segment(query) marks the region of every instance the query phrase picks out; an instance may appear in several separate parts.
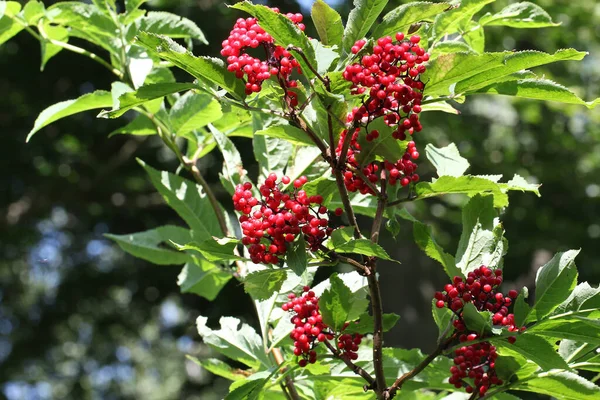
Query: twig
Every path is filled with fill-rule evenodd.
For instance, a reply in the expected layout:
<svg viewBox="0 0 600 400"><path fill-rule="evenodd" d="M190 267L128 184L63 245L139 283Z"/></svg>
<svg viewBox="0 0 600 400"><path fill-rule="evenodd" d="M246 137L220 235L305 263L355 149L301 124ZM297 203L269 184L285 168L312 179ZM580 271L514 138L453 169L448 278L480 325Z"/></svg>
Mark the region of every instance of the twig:
<svg viewBox="0 0 600 400"><path fill-rule="evenodd" d="M365 184L371 189L378 198L382 196L381 192L380 191L364 174L360 168L355 168L349 165L347 165L347 169L355 174L362 179Z"/></svg>
<svg viewBox="0 0 600 400"><path fill-rule="evenodd" d="M322 77L314 67L309 61L306 56L302 49L294 46L290 44L287 48L287 52L291 50L297 52L303 59L309 68L318 79L328 88L329 86L329 81Z"/></svg>
<svg viewBox="0 0 600 400"><path fill-rule="evenodd" d="M285 381L286 381L285 385L289 393L288 393L292 400L302 400L298 393L296 389L292 378L288 375L285 375ZM284 359L281 352L279 348L273 348L272 352L276 362L278 366L284 363ZM282 369L282 373L285 373L287 371L287 367Z"/></svg>
<svg viewBox="0 0 600 400"><path fill-rule="evenodd" d="M370 270L366 266L351 258L342 255L321 245L319 249L329 256L340 261L351 265L361 271L365 276L370 274Z"/></svg>
<svg viewBox="0 0 600 400"><path fill-rule="evenodd" d="M446 341L441 342L438 346L435 351L430 354L420 363L416 367L399 377L390 387L385 390L384 395L384 399L391 400L396 394L397 390L399 390L406 381L413 378L418 374L424 370L435 358L441 354L448 345L450 343L458 336L455 332L453 335L449 337Z"/></svg>
<svg viewBox="0 0 600 400"><path fill-rule="evenodd" d="M334 347L329 341L325 340L325 344L335 357L341 360L356 374L362 377L369 384L364 386L364 391L375 389L376 382L374 378L366 371L359 366L355 364L349 359L341 355L339 350Z"/></svg>
<svg viewBox="0 0 600 400"><path fill-rule="evenodd" d="M387 203L387 207L392 207L403 203L408 202L414 201L418 199L418 196L414 195L410 195L407 197L402 199L398 199L391 202Z"/></svg>
<svg viewBox="0 0 600 400"><path fill-rule="evenodd" d="M352 207L350 201L347 189L345 185L341 170L337 168L334 168L334 175L336 179L336 182L344 208L344 210L348 218L350 225L352 225L354 229L354 235L357 239L362 237L362 235L359 227ZM339 159L338 162L339 165Z"/></svg>

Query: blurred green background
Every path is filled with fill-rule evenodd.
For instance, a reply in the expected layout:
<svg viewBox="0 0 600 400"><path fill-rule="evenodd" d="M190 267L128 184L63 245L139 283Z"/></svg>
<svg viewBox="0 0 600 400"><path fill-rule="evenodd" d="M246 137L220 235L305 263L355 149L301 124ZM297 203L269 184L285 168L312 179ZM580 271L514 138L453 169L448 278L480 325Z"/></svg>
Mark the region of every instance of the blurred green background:
<svg viewBox="0 0 600 400"><path fill-rule="evenodd" d="M215 378L185 358L186 353L201 358L213 355L196 334L194 320L200 313L215 321L222 315L233 315L255 325L252 305L235 279L231 281L212 304L191 294L180 295L177 283L178 268L153 266L123 253L102 235L108 232L120 234L140 231L168 223L182 224L150 185L134 158L138 156L157 168L175 170L177 162L156 138L116 136L108 139L107 134L124 123L120 120L97 120L93 111L65 119L44 129L27 145L24 140L38 113L51 104L98 89L109 89L112 75L87 58L62 51L41 73L39 43L24 31L0 48L0 166L0 397L11 399L218 399L227 391L228 382ZM458 116L430 112L423 116L424 129L416 139L418 145L455 143L471 164L471 174L519 174L542 184L540 199L530 194L511 193L511 207L502 215L510 248L505 259L508 289L533 284L536 269L555 252L571 248L583 248L577 262L581 281L600 282L600 110L532 101L514 101L503 97L481 96L468 99ZM571 46L591 53L583 62L566 62L536 71L573 88L586 100L600 96L600 3L594 1L536 0L563 26L536 30L489 27L486 31L486 50L533 49L551 52ZM430 297L445 281L441 268L412 245L411 225L404 223L397 241L386 235L383 243L403 265L381 264L384 310L401 314L401 322L386 337L386 345L433 349L437 332L430 316ZM194 48L196 54L216 55L239 13L217 0L151 1L146 8L169 11L189 17L201 27L211 44ZM439 242L453 253L459 238L461 197L411 204L411 212L435 226ZM202 160L202 167L224 204L230 205L225 193L216 185L221 159L215 152ZM311 0L264 2L283 11L304 12L310 36L316 36L308 17ZM351 2L327 1L346 18ZM246 162L252 162L246 138L235 141L246 153ZM431 170L423 158L420 169L423 179L430 179ZM499 0L485 9L498 11L510 2ZM389 9L404 2L390 0ZM182 73L179 80L191 80Z"/></svg>

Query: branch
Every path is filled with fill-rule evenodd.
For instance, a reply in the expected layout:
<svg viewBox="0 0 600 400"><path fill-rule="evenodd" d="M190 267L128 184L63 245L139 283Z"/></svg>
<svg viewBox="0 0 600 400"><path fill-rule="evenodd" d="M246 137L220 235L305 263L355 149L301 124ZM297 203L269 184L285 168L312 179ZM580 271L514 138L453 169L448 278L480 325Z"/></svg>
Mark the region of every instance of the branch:
<svg viewBox="0 0 600 400"><path fill-rule="evenodd" d="M354 373L362 377L368 384L363 387L365 391L374 389L376 385L375 379L366 371L359 366L355 364L349 359L341 355L340 351L333 346L328 340L325 340L325 344L328 348L333 354L335 358L342 360Z"/></svg>
<svg viewBox="0 0 600 400"><path fill-rule="evenodd" d="M339 254L334 251L329 249L322 245L318 248L329 256L340 261L351 265L359 270L366 276L370 274L370 270L364 265L353 259Z"/></svg>
<svg viewBox="0 0 600 400"><path fill-rule="evenodd" d="M290 44L287 48L287 52L291 50L297 52L303 59L309 68L320 81L326 86L327 90L329 90L329 80L322 77L314 67L309 61L306 56L302 49L294 46Z"/></svg>
<svg viewBox="0 0 600 400"><path fill-rule="evenodd" d="M414 195L411 195L409 192L409 196L403 199L398 199L394 201L387 203L387 207L392 207L406 202L410 202L418 199L418 196Z"/></svg>
<svg viewBox="0 0 600 400"><path fill-rule="evenodd" d="M334 174L336 179L336 183L338 188L344 209L349 221L350 225L352 225L354 229L354 235L357 239L362 237L362 235L355 216L349 197L347 189L345 185L343 176L342 175L342 171L334 166Z"/></svg>
<svg viewBox="0 0 600 400"><path fill-rule="evenodd" d="M302 400L298 393L296 389L292 378L288 375L285 375L285 381L286 381L285 385L289 393L290 398L293 400ZM272 352L275 358L277 365L280 365L284 363L284 359L281 352L279 348L273 348ZM289 369L286 367L282 369L282 373L284 373Z"/></svg>
<svg viewBox="0 0 600 400"><path fill-rule="evenodd" d="M390 387L385 390L384 395L384 399L388 400L393 398L396 394L397 390L399 390L406 381L413 378L427 367L436 357L440 355L449 344L458 336L456 332L451 336L447 340L440 343L434 352L429 355L420 363L414 368L410 371L404 374L397 379Z"/></svg>

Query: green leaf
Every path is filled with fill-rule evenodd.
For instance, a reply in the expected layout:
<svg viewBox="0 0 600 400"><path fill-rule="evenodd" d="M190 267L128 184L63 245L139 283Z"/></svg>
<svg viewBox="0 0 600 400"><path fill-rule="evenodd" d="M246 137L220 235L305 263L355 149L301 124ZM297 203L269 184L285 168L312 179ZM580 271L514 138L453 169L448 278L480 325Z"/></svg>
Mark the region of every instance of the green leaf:
<svg viewBox="0 0 600 400"><path fill-rule="evenodd" d="M385 15L381 23L377 25L372 35L375 39L386 36L394 36L397 32L408 33L408 29L414 24L420 22L432 22L434 17L442 13L449 8L450 3L435 3L418 1L401 5Z"/></svg>
<svg viewBox="0 0 600 400"><path fill-rule="evenodd" d="M479 337L483 337L486 332L491 332L492 319L490 311L479 312L475 307L473 303L465 303L462 314L465 324L470 331L477 333Z"/></svg>
<svg viewBox="0 0 600 400"><path fill-rule="evenodd" d="M548 319L537 323L528 329L529 332L548 337L559 339L568 339L580 342L594 344L600 347L600 326L597 320L577 316L554 319Z"/></svg>
<svg viewBox="0 0 600 400"><path fill-rule="evenodd" d="M547 79L539 79L527 79L515 80L497 83L478 89L476 93L496 94L519 97L538 100L551 101L569 104L583 105L591 109L596 107L600 102L600 98L590 101L583 100L569 89L557 83Z"/></svg>
<svg viewBox="0 0 600 400"><path fill-rule="evenodd" d="M307 260L306 245L303 237L299 237L297 240L289 244L288 250L286 254L286 263L299 277L303 274L307 267Z"/></svg>
<svg viewBox="0 0 600 400"><path fill-rule="evenodd" d="M138 30L152 33L162 35L173 38L190 38L195 39L207 45L208 43L203 33L197 25L192 21L184 17L167 12L151 12L153 11L147 13L147 15L137 20L136 23Z"/></svg>
<svg viewBox="0 0 600 400"><path fill-rule="evenodd" d="M446 102L436 102L434 103L426 104L422 106L422 112L439 111L444 112L449 114L458 115L460 114L460 111L456 109L450 104Z"/></svg>
<svg viewBox="0 0 600 400"><path fill-rule="evenodd" d="M259 130L254 133L257 135L270 136L268 137L283 139L295 145L310 146L316 146L315 144L306 133L300 129L290 125L273 125L267 128Z"/></svg>
<svg viewBox="0 0 600 400"><path fill-rule="evenodd" d="M463 175L470 165L468 161L460 155L458 149L454 143L452 143L447 146L442 148L437 148L431 144L427 144L425 149L428 160L433 164L436 169L438 176L449 175L447 176L459 177Z"/></svg>
<svg viewBox="0 0 600 400"><path fill-rule="evenodd" d="M271 297L274 293L279 291L287 277L287 272L283 269L266 269L248 274L244 279L244 289L254 300L265 300Z"/></svg>
<svg viewBox="0 0 600 400"><path fill-rule="evenodd" d="M144 32L140 32L136 37L136 43L148 49L151 53L171 63L187 72L202 82L209 81L221 87L238 99L245 98L245 89L243 81L235 77L235 75L227 70L224 61L216 58L206 57L196 57L182 46L173 41L172 39L162 36Z"/></svg>
<svg viewBox="0 0 600 400"><path fill-rule="evenodd" d="M224 134L217 129L213 125L209 125L209 129L223 156L224 160L223 172L221 178L223 185L232 196L235 190L235 185L242 184L242 177L247 174L243 168L241 156L232 141Z"/></svg>
<svg viewBox="0 0 600 400"><path fill-rule="evenodd" d="M185 242L191 239L190 230L179 227L170 225L166 225L158 228L142 232L123 235L105 234L106 237L116 242L122 250L137 257L158 265L180 265L190 261L190 255L185 253L175 251L175 247L171 245L170 241L181 241ZM170 247L159 246L163 243ZM173 250L168 249L173 247Z"/></svg>
<svg viewBox="0 0 600 400"><path fill-rule="evenodd" d="M246 1L231 5L232 8L238 9L246 12L258 19L258 24L268 33L273 37L275 43L285 48L291 45L302 49L308 62L295 51L290 51L300 64L303 75L310 79L314 77L314 73L308 68L308 63L316 68L317 62L314 50L305 34L290 20L282 14L275 12L268 7L261 5L255 5Z"/></svg>
<svg viewBox="0 0 600 400"><path fill-rule="evenodd" d="M379 130L379 137L369 142L366 139L366 128L362 127L359 135L358 142L361 147L361 152L356 156L357 162L361 165L365 165L375 160L397 160L401 159L405 152L407 147L408 141L399 141L392 136L395 128L387 126L383 118L378 118L369 124L369 132L375 130Z"/></svg>
<svg viewBox="0 0 600 400"><path fill-rule="evenodd" d="M463 275L460 269L457 268L455 260L453 256L445 252L444 250L434 239L431 227L430 227L415 219L407 210L403 208L396 214L400 217L410 221L413 223L413 236L416 243L420 249L424 251L427 256L437 261L443 266L445 271L450 278Z"/></svg>
<svg viewBox="0 0 600 400"><path fill-rule="evenodd" d="M234 255L234 250L239 242L237 239L225 238L218 239L215 238L207 240L200 243L194 242L189 242L184 245L178 244L175 239L171 240L179 251L192 250L199 252L207 260L211 262L238 260L244 260L244 258ZM185 241L178 243L186 243Z"/></svg>
<svg viewBox="0 0 600 400"><path fill-rule="evenodd" d="M36 25L39 20L44 16L45 12L45 7L43 3L35 0L30 0L24 7L22 12L24 20L30 25Z"/></svg>
<svg viewBox="0 0 600 400"><path fill-rule="evenodd" d="M517 174L515 174L513 178L506 183L499 183L499 185L503 191L514 190L519 190L523 192L531 192L535 194L539 197L541 196L538 188L542 185L528 183L527 180Z"/></svg>
<svg viewBox="0 0 600 400"><path fill-rule="evenodd" d="M464 176L456 177L446 175L441 177L433 182L419 182L415 187L415 193L418 199L424 199L453 193L456 194L465 194L471 197L480 194L491 194L494 201L494 207L500 208L508 206L508 197L506 193L502 191L500 186L495 182L487 178L468 175Z"/></svg>
<svg viewBox="0 0 600 400"><path fill-rule="evenodd" d="M267 382L267 378L271 375L271 371L261 371L253 374L244 380L234 382L230 385L229 392L225 397L224 400L253 400L264 399L263 393L264 395L263 389Z"/></svg>
<svg viewBox="0 0 600 400"><path fill-rule="evenodd" d="M309 38L309 41L314 50L317 63L316 69L319 74L323 75L327 74L334 61L340 57L337 51L337 46L330 47L325 45L316 39ZM328 92L323 86L317 86L317 90L320 95L320 101L326 104L333 102L345 102L343 95Z"/></svg>
<svg viewBox="0 0 600 400"><path fill-rule="evenodd" d="M119 117L132 108L142 105L156 99L159 99L167 95L191 89L197 88L196 84L188 83L157 83L141 86L138 90L122 94L118 99L119 103L118 106L109 111L103 111L97 116L100 117L115 118Z"/></svg>
<svg viewBox="0 0 600 400"><path fill-rule="evenodd" d="M387 4L389 0L354 0L354 7L348 16L348 20L343 34L342 47L343 54L349 54L351 48L357 40L361 39L365 36Z"/></svg>
<svg viewBox="0 0 600 400"><path fill-rule="evenodd" d="M516 390L520 390L548 395L554 397L566 400L594 400L599 398L600 394L600 387L572 372L554 372L540 374L538 378L527 380L516 384L513 388Z"/></svg>
<svg viewBox="0 0 600 400"><path fill-rule="evenodd" d="M198 257L193 257L192 261L185 264L182 270L178 276L178 284L182 293L193 293L203 297L210 301L214 300L225 285L232 277L232 273L227 271L216 265Z"/></svg>
<svg viewBox="0 0 600 400"><path fill-rule="evenodd" d="M526 320L528 322L539 320L548 315L564 301L575 287L577 282L577 272L574 260L580 250L568 250L570 251L558 253L547 263L538 270L536 278L536 300Z"/></svg>
<svg viewBox="0 0 600 400"><path fill-rule="evenodd" d="M436 305L437 300L433 298L432 303L432 315L435 322L438 328L438 340L445 338L453 329L451 325L454 315L452 311L448 307L438 308Z"/></svg>
<svg viewBox="0 0 600 400"><path fill-rule="evenodd" d="M590 309L600 308L600 288L593 288L586 281L574 287L576 288L570 293L569 297L554 310L551 315L561 314L569 312Z"/></svg>
<svg viewBox="0 0 600 400"><path fill-rule="evenodd" d="M320 308L323 318L323 322L337 332L341 330L346 321L352 321L360 317L365 312L368 305L368 301L365 296L353 294L349 287L347 287L337 274L333 274L329 279L331 286L320 296L319 303Z"/></svg>
<svg viewBox="0 0 600 400"><path fill-rule="evenodd" d="M377 257L384 260L394 261L380 245L374 243L367 239L352 239L342 244L334 245L333 250L339 253L344 253L361 254L361 255Z"/></svg>
<svg viewBox="0 0 600 400"><path fill-rule="evenodd" d="M437 16L433 24L431 32L431 37L432 41L437 41L445 35L456 33L461 25L468 21L487 4L496 1L494 0L463 0L459 6Z"/></svg>
<svg viewBox="0 0 600 400"><path fill-rule="evenodd" d="M125 0L125 6L127 14L135 12L140 6L146 2L148 0Z"/></svg>
<svg viewBox="0 0 600 400"><path fill-rule="evenodd" d="M425 89L425 95L429 96L438 95L451 95L475 92L483 88L501 80L505 77L522 70L558 61L575 60L580 60L587 54L573 49L563 49L551 54L531 50L516 52L497 52L477 54L465 53L459 53L443 54L431 62L427 70L423 75L422 80L428 83Z"/></svg>
<svg viewBox="0 0 600 400"><path fill-rule="evenodd" d="M554 23L550 15L538 5L530 2L517 2L509 5L496 14L487 13L482 17L478 21L480 25L498 25L507 26L515 28L532 28L551 27L560 25L560 23Z"/></svg>
<svg viewBox="0 0 600 400"><path fill-rule="evenodd" d="M234 381L245 379L247 376L238 369L233 368L226 363L218 359L212 358L201 360L198 359L189 355L186 355L186 359L187 358L200 366L211 373L229 380Z"/></svg>
<svg viewBox="0 0 600 400"><path fill-rule="evenodd" d="M467 204L463 209L462 214L462 220L463 228L456 255L456 266L462 271L465 277L470 272L484 264L490 268L501 267L502 256L506 253L507 246L503 237L503 230L502 225L497 218L497 213L493 206L491 197L476 195Z"/></svg>
<svg viewBox="0 0 600 400"><path fill-rule="evenodd" d="M515 302L514 312L515 324L518 328L524 325L526 318L530 311L530 307L526 300L527 300L528 296L528 287L523 287L517 298Z"/></svg>
<svg viewBox="0 0 600 400"><path fill-rule="evenodd" d="M200 335L205 343L218 352L234 360L253 368L258 368L261 364L264 366L270 366L270 362L264 351L262 341L260 337L253 328L246 324L241 322L239 319L231 317L220 317L221 330L213 330L206 325L207 317L200 316L197 320L197 328Z"/></svg>
<svg viewBox="0 0 600 400"><path fill-rule="evenodd" d="M352 333L358 333L363 335L373 333L374 321L372 316L367 313L365 313L356 321L350 323L343 331L343 333L351 334ZM389 314L385 313L382 317L382 323L383 331L386 332L393 328L396 324L400 317L399 315L393 313Z"/></svg>
<svg viewBox="0 0 600 400"><path fill-rule="evenodd" d="M465 42L471 49L477 53L483 53L485 49L485 32L483 27L477 22L473 21L469 21L465 26L461 28L462 37Z"/></svg>
<svg viewBox="0 0 600 400"><path fill-rule="evenodd" d="M139 136L152 135L157 133L156 127L150 119L144 115L140 114L128 124L110 133L109 137L119 134L129 134Z"/></svg>
<svg viewBox="0 0 600 400"><path fill-rule="evenodd" d="M46 21L43 21L43 28L45 32L47 37L57 41L64 42L68 42L69 38L69 30L61 26L57 26L53 25ZM46 40L40 40L41 52L41 65L40 70L43 71L48 61L53 57L63 50L63 48L54 44L53 44Z"/></svg>
<svg viewBox="0 0 600 400"><path fill-rule="evenodd" d="M306 193L308 197L316 195L321 195L323 198L323 205L327 206L333 197L338 191L336 182L328 177L323 176L313 180L309 180L302 188ZM334 231L335 236L339 229Z"/></svg>
<svg viewBox="0 0 600 400"><path fill-rule="evenodd" d="M219 102L213 99L209 94L197 93L193 91L189 91L180 97L172 107L169 113L169 119L174 133L180 136L182 136L192 131L206 126L209 124L218 120L223 116Z"/></svg>
<svg viewBox="0 0 600 400"><path fill-rule="evenodd" d="M57 103L47 108L38 115L33 128L28 135L26 141L29 141L35 133L44 127L58 120L71 115L85 111L112 106L112 100L111 93L103 90L99 90L94 92L83 95L78 98Z"/></svg>
<svg viewBox="0 0 600 400"><path fill-rule="evenodd" d="M284 139L274 138L261 135L254 135L253 140L253 147L254 155L259 165L259 172L260 176L267 177L271 172L282 175L287 166L294 149L293 145ZM253 117L253 126L261 126L261 122L255 114Z"/></svg>
<svg viewBox="0 0 600 400"><path fill-rule="evenodd" d="M499 354L503 355L506 354L510 355L514 354L524 356L538 365L544 370L559 369L568 369L566 362L560 356L552 345L546 339L533 334L525 333L518 336L516 341L512 344L508 343L505 338L491 338L490 341L500 349Z"/></svg>
<svg viewBox="0 0 600 400"><path fill-rule="evenodd" d="M341 45L344 28L340 15L326 3L322 0L316 0L313 5L311 11L311 16L322 43L326 45Z"/></svg>
<svg viewBox="0 0 600 400"><path fill-rule="evenodd" d="M192 230L192 235L193 239L200 242L211 239L213 236L222 237L224 233L221 230L215 213L204 190L198 185L190 181L165 171L158 171L138 159L138 161L147 172L154 186L163 197L166 203L180 215Z"/></svg>
<svg viewBox="0 0 600 400"><path fill-rule="evenodd" d="M18 14L21 9L21 5L15 1L9 1L7 2L0 2L0 44L1 44L7 41L24 29L26 24L17 22L17 21L14 17Z"/></svg>
<svg viewBox="0 0 600 400"><path fill-rule="evenodd" d="M476 53L476 51L467 44L463 42L457 41L445 41L436 43L429 51L430 55L430 59L432 60L443 54L447 54L460 52L467 53Z"/></svg>

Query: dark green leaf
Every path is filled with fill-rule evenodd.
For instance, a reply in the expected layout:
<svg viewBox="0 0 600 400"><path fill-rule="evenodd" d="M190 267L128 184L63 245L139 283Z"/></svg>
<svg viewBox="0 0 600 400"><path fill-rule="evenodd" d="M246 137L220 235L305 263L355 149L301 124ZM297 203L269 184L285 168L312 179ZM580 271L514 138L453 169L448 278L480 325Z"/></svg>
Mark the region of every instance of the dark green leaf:
<svg viewBox="0 0 600 400"><path fill-rule="evenodd" d="M381 259L386 260L394 261L380 245L374 243L367 239L354 239L342 244L336 246L332 249L339 253L346 253L361 254L361 255L377 257Z"/></svg>
<svg viewBox="0 0 600 400"><path fill-rule="evenodd" d="M574 260L580 250L570 250L570 251L558 253L547 263L538 270L536 278L536 300L526 320L528 322L539 320L548 315L564 301L575 287L577 282L577 272Z"/></svg>
<svg viewBox="0 0 600 400"><path fill-rule="evenodd" d="M245 89L243 81L236 78L235 75L227 70L224 62L220 59L208 57L196 57L191 53L171 39L166 37L144 32L140 32L137 36L137 43L141 45L157 56L163 59L171 62L176 66L184 70L202 82L209 81L221 87L237 98L245 98Z"/></svg>
<svg viewBox="0 0 600 400"><path fill-rule="evenodd" d="M122 115L127 111L135 107L163 97L167 95L191 89L197 88L196 84L188 83L156 83L142 86L136 91L124 93L119 98L119 105L111 110L101 112L98 117L116 118Z"/></svg>
<svg viewBox="0 0 600 400"><path fill-rule="evenodd" d="M316 0L313 5L311 11L311 16L322 43L326 45L340 45L341 43L344 29L340 15L326 3L322 0Z"/></svg>
<svg viewBox="0 0 600 400"><path fill-rule="evenodd" d="M224 233L221 230L217 218L205 192L199 185L166 171L158 171L147 165L142 161L138 159L138 161L144 168L148 174L154 186L163 197L166 203L178 213L186 222L192 230L193 239L200 242L211 239L213 236L222 237Z"/></svg>
<svg viewBox="0 0 600 400"><path fill-rule="evenodd" d="M585 379L571 372L547 372L549 373L540 374L538 378L533 379L518 383L514 387L515 390L520 390L548 395L554 397L566 400L597 400L600 396L600 387Z"/></svg>
<svg viewBox="0 0 600 400"><path fill-rule="evenodd" d="M138 30L152 33L162 35L173 38L190 38L195 39L205 44L208 44L203 33L197 25L192 21L186 18L168 12L164 12L148 12L146 16L141 18L136 21L137 28Z"/></svg>
<svg viewBox="0 0 600 400"><path fill-rule="evenodd" d="M431 22L435 16L444 12L451 5L448 3L435 3L419 1L401 5L385 15L381 23L377 25L372 35L375 39L386 36L394 36L397 32L401 32L407 34L409 29L413 24L426 21Z"/></svg>
<svg viewBox="0 0 600 400"><path fill-rule="evenodd" d="M470 165L468 161L460 155L458 149L454 143L451 144L442 148L437 148L431 144L427 144L425 149L427 158L434 166L439 177L440 176L447 175L455 177L461 177Z"/></svg>
<svg viewBox="0 0 600 400"><path fill-rule="evenodd" d="M272 294L280 290L287 277L286 269L266 269L251 273L246 276L244 280L244 290L253 298L257 300L264 300L270 298Z"/></svg>
<svg viewBox="0 0 600 400"><path fill-rule="evenodd" d="M194 130L207 126L207 125L220 119L223 116L219 102L213 99L210 95L202 93L197 93L193 91L189 91L180 97L174 104L169 113L169 119L174 133L180 136L182 136Z"/></svg>
<svg viewBox="0 0 600 400"><path fill-rule="evenodd" d="M387 4L389 0L354 0L354 7L350 13L345 28L342 43L342 50L345 54L349 54L351 48L357 40L361 39L365 36Z"/></svg>
<svg viewBox="0 0 600 400"><path fill-rule="evenodd" d="M268 128L256 131L254 135L261 135L268 136L274 138L284 139L289 142L296 145L302 145L315 146L315 144L306 133L300 129L290 125L273 125Z"/></svg>
<svg viewBox="0 0 600 400"><path fill-rule="evenodd" d="M221 239L212 239L206 240L200 243L194 242L189 242L189 238L187 244L183 245L180 243L186 243L185 241L177 243L175 239L171 240L180 251L189 250L193 250L199 252L207 260L211 262L238 260L245 260L241 257L234 255L234 250L239 242L238 240L229 238L223 238Z"/></svg>
<svg viewBox="0 0 600 400"><path fill-rule="evenodd" d="M210 301L214 300L225 285L232 277L232 273L229 272L216 265L198 257L193 257L193 261L186 263L182 270L178 276L178 284L182 293L193 293L203 297Z"/></svg>
<svg viewBox="0 0 600 400"><path fill-rule="evenodd" d="M141 5L147 1L148 0L125 0L125 5L126 11L127 13L131 13L138 9Z"/></svg>
<svg viewBox="0 0 600 400"><path fill-rule="evenodd" d="M488 333L491 332L492 323L491 314L489 311L479 312L472 303L466 303L463 309L462 313L465 324L470 331L477 333L479 337L483 337L486 332Z"/></svg>
<svg viewBox="0 0 600 400"><path fill-rule="evenodd" d="M241 322L239 319L231 317L220 317L221 330L213 330L206 325L207 321L206 317L200 316L197 320L197 329L205 344L207 344L216 351L234 360L254 368L258 368L261 364L268 367L271 363L264 352L262 340L253 328L246 324Z"/></svg>
<svg viewBox="0 0 600 400"><path fill-rule="evenodd" d="M51 123L68 116L85 111L112 106L112 100L111 93L101 90L99 90L94 92L83 95L78 98L57 103L47 108L38 115L33 128L29 133L26 140L29 141L34 134L41 129Z"/></svg>
<svg viewBox="0 0 600 400"><path fill-rule="evenodd" d="M297 240L289 244L288 250L286 254L286 263L299 277L303 274L307 267L307 262L306 245L304 240L301 236Z"/></svg>
<svg viewBox="0 0 600 400"><path fill-rule="evenodd" d="M365 313L356 321L350 323L347 328L343 330L343 333L358 333L363 335L373 333L374 323L373 317L367 313ZM382 325L384 333L388 331L394 327L401 316L391 313L393 314L383 314Z"/></svg>
<svg viewBox="0 0 600 400"><path fill-rule="evenodd" d="M152 135L157 133L156 127L150 119L144 115L138 115L136 118L126 125L110 133L109 137L119 134L128 134L140 136L148 135Z"/></svg>
<svg viewBox="0 0 600 400"><path fill-rule="evenodd" d="M309 64L316 68L317 64L316 56L307 36L290 20L282 14L275 12L268 7L261 5L254 5L249 2L240 2L230 7L244 11L258 19L258 24L268 33L272 36L276 44L286 48L290 45L302 49ZM294 54L302 69L302 73L310 79L314 77L314 73L309 68L306 60L302 57L297 55L298 53L292 50L291 53Z"/></svg>
<svg viewBox="0 0 600 400"><path fill-rule="evenodd" d="M552 345L543 337L532 334L526 333L518 336L516 341L512 344L508 343L505 338L493 338L489 340L500 349L499 353L503 355L505 354L512 355L514 354L526 357L537 364L544 370L559 369L568 369L566 362L560 356Z"/></svg>
<svg viewBox="0 0 600 400"><path fill-rule="evenodd" d="M335 331L339 332L346 321L351 321L357 319L365 312L368 305L368 301L365 297L351 291L338 276L337 274L333 274L329 279L331 285L329 289L326 289L319 299L319 304L321 312L323 316L323 322L329 326Z"/></svg>
<svg viewBox="0 0 600 400"><path fill-rule="evenodd" d="M106 237L114 241L125 251L137 257L158 265L180 265L190 261L190 255L182 252L177 252L171 241L181 241L186 242L191 239L190 230L179 227L170 225L166 225L155 229L137 233L123 235L105 234ZM164 244L167 246L160 246Z"/></svg>
<svg viewBox="0 0 600 400"><path fill-rule="evenodd" d="M557 26L561 23L554 23L551 17L547 12L537 5L530 2L517 2L509 5L496 14L488 13L479 19L479 24L484 25L500 25L518 28L536 28Z"/></svg>

